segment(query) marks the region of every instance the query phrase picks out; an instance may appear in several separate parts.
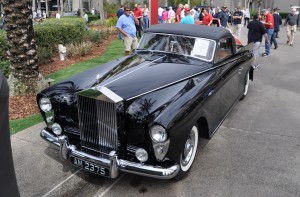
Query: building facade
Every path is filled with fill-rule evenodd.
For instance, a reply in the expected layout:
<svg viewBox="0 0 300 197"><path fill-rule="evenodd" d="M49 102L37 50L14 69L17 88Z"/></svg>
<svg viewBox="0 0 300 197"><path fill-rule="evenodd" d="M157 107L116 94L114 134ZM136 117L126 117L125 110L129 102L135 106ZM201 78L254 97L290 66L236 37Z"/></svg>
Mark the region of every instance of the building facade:
<svg viewBox="0 0 300 197"><path fill-rule="evenodd" d="M81 7L89 10L93 8L98 9L99 7L99 0L64 0L64 11L74 11L81 8ZM280 9L280 12L289 12L291 6L300 6L300 0L262 0L261 8L270 8L272 9L276 7ZM214 6L221 6L226 5L230 10L234 10L235 7L239 6L243 7L247 7L247 3L248 1L252 2L252 9L257 9L258 5L257 0L206 0L206 4ZM60 2L57 0L33 0L33 9L37 10L39 8L43 10L46 6L45 5L48 1L48 9L52 11L58 10L57 2ZM121 0L122 5L126 2L134 2L142 4L148 0ZM160 5L167 5L169 0L158 0L160 3ZM107 0L107 2L112 3L117 3L119 0ZM3 11L2 6L0 6L1 11Z"/></svg>

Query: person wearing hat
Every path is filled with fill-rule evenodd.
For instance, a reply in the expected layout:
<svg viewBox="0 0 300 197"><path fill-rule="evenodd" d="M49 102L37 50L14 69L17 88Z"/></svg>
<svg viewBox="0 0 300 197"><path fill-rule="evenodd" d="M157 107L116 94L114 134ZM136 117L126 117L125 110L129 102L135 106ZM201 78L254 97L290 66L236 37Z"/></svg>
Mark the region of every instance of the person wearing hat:
<svg viewBox="0 0 300 197"><path fill-rule="evenodd" d="M262 11L265 17L265 21L263 22L267 31L268 39L269 40L271 40L271 38L274 32L274 20L273 15L268 11L270 10L264 9ZM271 47L270 43L267 42L267 40L265 40L265 53L262 54L263 57L269 57L270 53L270 47Z"/></svg>
<svg viewBox="0 0 300 197"><path fill-rule="evenodd" d="M195 23L194 19L191 15L190 10L189 8L185 8L184 10L185 12L185 16L182 18L180 23L185 24L194 24Z"/></svg>
<svg viewBox="0 0 300 197"><path fill-rule="evenodd" d="M226 12L227 7L226 6L222 6L222 8L220 12L218 13L218 17L220 20L221 27L226 28L228 27L228 19L229 17L227 13Z"/></svg>

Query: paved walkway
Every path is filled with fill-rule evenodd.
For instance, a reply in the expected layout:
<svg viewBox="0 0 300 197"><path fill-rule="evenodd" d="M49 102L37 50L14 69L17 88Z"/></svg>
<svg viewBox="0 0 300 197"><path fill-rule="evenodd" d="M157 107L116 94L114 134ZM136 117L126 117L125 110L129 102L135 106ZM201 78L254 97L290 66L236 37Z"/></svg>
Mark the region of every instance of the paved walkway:
<svg viewBox="0 0 300 197"><path fill-rule="evenodd" d="M286 37L283 28L280 33L279 47L276 51L272 49L270 58L259 59L262 65L256 73L247 97L235 107L211 140L200 140L198 152L192 172L187 179L177 182L170 180L159 180L126 174L115 180L108 179L87 173L71 166L68 162L62 162L59 158L58 151L50 146L39 137L39 131L44 127L43 123L37 125L12 136L13 153L19 189L22 197L41 196L156 196L300 196L300 81L300 32L298 32L293 48L285 45ZM246 31L244 27L242 41L246 43Z"/></svg>

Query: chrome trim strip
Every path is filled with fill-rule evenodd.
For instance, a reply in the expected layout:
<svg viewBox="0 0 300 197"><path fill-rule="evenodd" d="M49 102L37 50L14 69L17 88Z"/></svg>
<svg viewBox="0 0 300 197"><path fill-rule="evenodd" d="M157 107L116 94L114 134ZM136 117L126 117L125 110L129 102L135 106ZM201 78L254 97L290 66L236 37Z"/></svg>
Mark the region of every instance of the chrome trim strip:
<svg viewBox="0 0 300 197"><path fill-rule="evenodd" d="M207 72L212 71L210 70L214 70L219 67L212 67L214 68L207 69L203 71L201 71L192 75L189 76L176 81L170 83L154 89L140 94L129 98L125 100L127 100L128 101L144 95L150 93L164 88L180 82L184 81L188 79L204 73Z"/></svg>
<svg viewBox="0 0 300 197"><path fill-rule="evenodd" d="M109 155L109 159L98 157L93 156L82 152L76 149L74 145L69 144L68 138L65 136L56 137L44 129L42 129L40 133L41 137L48 142L57 146L61 148L60 154L62 158L69 158L70 155L75 156L87 161L95 163L101 165L110 169L110 178L116 178L120 171L154 178L163 179L170 179L176 176L180 169L179 165L175 164L171 166L166 168L159 166L148 165L141 163L133 162L121 159L118 159L117 155L115 151L111 151Z"/></svg>
<svg viewBox="0 0 300 197"><path fill-rule="evenodd" d="M101 86L98 88L96 89L98 90L106 96L112 100L116 103L117 103L123 100L123 98L118 95L106 87L102 86Z"/></svg>

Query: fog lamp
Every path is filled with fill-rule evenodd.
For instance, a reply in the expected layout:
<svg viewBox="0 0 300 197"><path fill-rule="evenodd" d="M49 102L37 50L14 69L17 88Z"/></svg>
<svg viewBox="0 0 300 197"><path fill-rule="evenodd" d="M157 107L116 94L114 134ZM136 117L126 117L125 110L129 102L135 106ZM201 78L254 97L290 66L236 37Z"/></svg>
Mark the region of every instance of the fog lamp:
<svg viewBox="0 0 300 197"><path fill-rule="evenodd" d="M62 132L61 126L59 124L55 123L52 125L52 130L56 135L60 135Z"/></svg>
<svg viewBox="0 0 300 197"><path fill-rule="evenodd" d="M147 151L141 148L140 148L136 150L135 154L136 158L141 162L144 162L148 160L148 155Z"/></svg>
<svg viewBox="0 0 300 197"><path fill-rule="evenodd" d="M47 123L51 123L53 120L53 116L48 116L50 117L46 117L46 121Z"/></svg>

